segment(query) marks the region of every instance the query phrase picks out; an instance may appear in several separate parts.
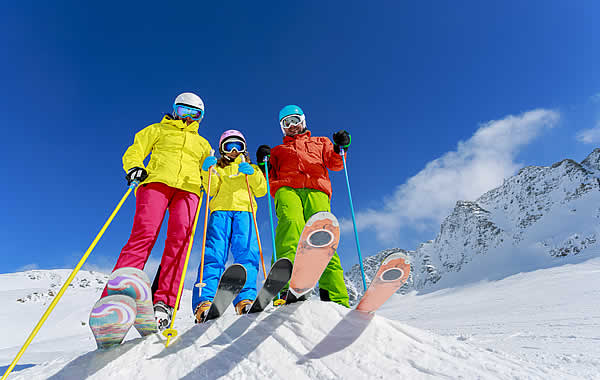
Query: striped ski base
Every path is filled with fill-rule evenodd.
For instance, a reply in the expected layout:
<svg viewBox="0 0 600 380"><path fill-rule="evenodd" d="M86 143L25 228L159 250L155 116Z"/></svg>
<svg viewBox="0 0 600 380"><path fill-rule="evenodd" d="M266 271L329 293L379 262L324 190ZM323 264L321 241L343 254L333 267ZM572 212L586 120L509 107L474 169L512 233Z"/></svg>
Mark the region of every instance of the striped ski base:
<svg viewBox="0 0 600 380"><path fill-rule="evenodd" d="M136 312L136 305L134 300L130 297L123 295L110 295L97 301L90 314L89 325L94 335L99 349L107 349L116 345L120 345L129 330L134 323Z"/></svg>
<svg viewBox="0 0 600 380"><path fill-rule="evenodd" d="M132 298L136 302L137 313L134 325L142 337L158 332L157 325L154 314L150 282L146 274L141 270L134 268L126 267L115 270L111 275L108 282L107 290L109 295L116 294L126 295Z"/></svg>

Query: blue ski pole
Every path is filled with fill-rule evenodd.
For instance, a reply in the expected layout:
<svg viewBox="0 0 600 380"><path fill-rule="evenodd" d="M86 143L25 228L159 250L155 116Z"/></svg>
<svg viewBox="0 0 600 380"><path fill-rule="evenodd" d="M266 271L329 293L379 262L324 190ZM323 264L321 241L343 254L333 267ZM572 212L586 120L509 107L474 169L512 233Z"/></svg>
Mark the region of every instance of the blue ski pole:
<svg viewBox="0 0 600 380"><path fill-rule="evenodd" d="M343 147L340 146L340 153L343 159L344 169L346 180L349 198L352 217L356 242L359 260L360 267L362 276L364 291L366 292L367 288L366 281L361 252L358 234L356 221L352 199L349 181L346 162L346 155Z"/></svg>
<svg viewBox="0 0 600 380"><path fill-rule="evenodd" d="M263 164L265 165L265 170L267 189L267 198L269 209L269 215L272 238L273 253L272 258L272 264L277 260L275 240L274 224L273 219L272 213L270 189L269 180L269 171L268 162L269 156L265 156L263 160Z"/></svg>

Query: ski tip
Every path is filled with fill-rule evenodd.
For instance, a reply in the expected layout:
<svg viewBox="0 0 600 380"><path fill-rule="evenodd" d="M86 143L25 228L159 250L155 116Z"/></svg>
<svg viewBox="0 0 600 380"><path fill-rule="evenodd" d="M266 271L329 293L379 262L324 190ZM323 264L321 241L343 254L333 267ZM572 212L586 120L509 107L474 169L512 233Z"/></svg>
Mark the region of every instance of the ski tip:
<svg viewBox="0 0 600 380"><path fill-rule="evenodd" d="M405 263L410 265L410 257L405 254L401 252L394 252L384 258L381 264L382 265L384 265L388 263L393 260L401 259L405 261Z"/></svg>
<svg viewBox="0 0 600 380"><path fill-rule="evenodd" d="M330 212L324 211L320 212L318 212L312 215L306 223L306 225L310 225L317 221L326 220L328 220L332 222L333 226L338 227L339 227L339 222L335 215Z"/></svg>

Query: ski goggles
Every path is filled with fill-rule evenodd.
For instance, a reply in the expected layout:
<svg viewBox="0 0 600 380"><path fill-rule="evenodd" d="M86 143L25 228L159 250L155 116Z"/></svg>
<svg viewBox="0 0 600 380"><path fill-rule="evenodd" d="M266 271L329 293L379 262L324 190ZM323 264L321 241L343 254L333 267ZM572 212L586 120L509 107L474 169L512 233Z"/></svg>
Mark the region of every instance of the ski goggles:
<svg viewBox="0 0 600 380"><path fill-rule="evenodd" d="M242 153L246 151L246 145L244 141L236 139L232 139L227 141L222 144L222 149L224 153L231 153L234 149L238 152Z"/></svg>
<svg viewBox="0 0 600 380"><path fill-rule="evenodd" d="M281 126L286 129L291 127L295 125L301 124L305 119L305 115L291 115L284 117L280 122Z"/></svg>
<svg viewBox="0 0 600 380"><path fill-rule="evenodd" d="M190 118L193 120L200 120L203 116L203 110L197 108L191 107L184 105L176 105L178 104L174 105L174 111L176 115L182 118Z"/></svg>

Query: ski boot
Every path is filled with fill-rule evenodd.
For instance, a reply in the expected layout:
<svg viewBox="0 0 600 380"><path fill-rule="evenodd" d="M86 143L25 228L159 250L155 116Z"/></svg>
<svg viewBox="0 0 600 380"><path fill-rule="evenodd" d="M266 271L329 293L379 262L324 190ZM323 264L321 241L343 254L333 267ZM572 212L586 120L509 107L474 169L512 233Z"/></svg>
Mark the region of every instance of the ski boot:
<svg viewBox="0 0 600 380"><path fill-rule="evenodd" d="M196 308L194 312L195 316L195 323L202 323L204 320L213 302L209 301L202 301Z"/></svg>
<svg viewBox="0 0 600 380"><path fill-rule="evenodd" d="M245 314L247 314L251 307L253 302L253 300L246 299L238 302L235 307L236 313L240 315Z"/></svg>
<svg viewBox="0 0 600 380"><path fill-rule="evenodd" d="M320 287L319 292L320 300L326 302L331 302L331 297L330 299L329 291L321 288Z"/></svg>
<svg viewBox="0 0 600 380"><path fill-rule="evenodd" d="M158 330L162 331L170 327L173 312L173 308L167 305L162 301L158 301L154 306L154 313L157 324Z"/></svg>

